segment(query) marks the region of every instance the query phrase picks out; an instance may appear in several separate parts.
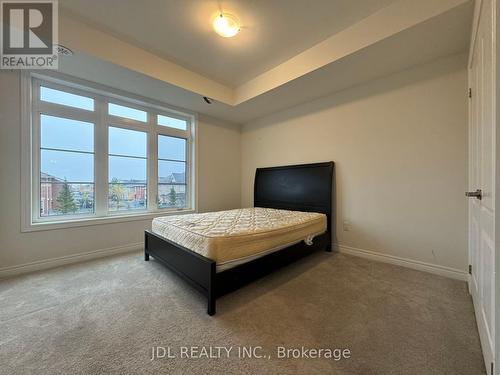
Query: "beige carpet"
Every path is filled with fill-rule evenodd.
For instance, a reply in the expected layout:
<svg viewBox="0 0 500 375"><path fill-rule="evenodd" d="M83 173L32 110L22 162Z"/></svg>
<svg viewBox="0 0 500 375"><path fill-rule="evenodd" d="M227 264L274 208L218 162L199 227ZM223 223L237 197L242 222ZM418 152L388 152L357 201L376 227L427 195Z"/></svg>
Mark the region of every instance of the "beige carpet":
<svg viewBox="0 0 500 375"><path fill-rule="evenodd" d="M305 374L465 374L485 374L471 301L465 283L402 268L338 254L319 253L223 298L218 301L218 313L213 317L206 316L204 299L156 261L144 262L140 253L99 260L6 280L0 282L0 374ZM180 346L233 346L229 359L150 359L153 346L171 347L172 354L180 355ZM319 348L349 348L352 358L337 361L330 359L277 359L276 346ZM258 353L271 356L258 359L239 359L236 349L242 346L263 346Z"/></svg>

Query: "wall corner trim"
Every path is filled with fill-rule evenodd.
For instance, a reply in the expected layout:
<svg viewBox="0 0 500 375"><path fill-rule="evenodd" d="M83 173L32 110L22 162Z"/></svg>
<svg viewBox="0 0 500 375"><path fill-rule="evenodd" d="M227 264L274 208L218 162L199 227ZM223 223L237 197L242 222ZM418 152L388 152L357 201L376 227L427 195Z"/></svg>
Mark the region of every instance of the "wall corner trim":
<svg viewBox="0 0 500 375"><path fill-rule="evenodd" d="M407 258L399 257L374 251L361 249L337 243L335 247L338 252L347 254L372 260L387 263L434 274L458 280L465 281L469 280L467 272L461 270L439 265L428 263Z"/></svg>
<svg viewBox="0 0 500 375"><path fill-rule="evenodd" d="M33 272L81 262L119 254L143 250L144 244L142 242L97 250L54 258L27 263L23 264L0 268L0 279Z"/></svg>

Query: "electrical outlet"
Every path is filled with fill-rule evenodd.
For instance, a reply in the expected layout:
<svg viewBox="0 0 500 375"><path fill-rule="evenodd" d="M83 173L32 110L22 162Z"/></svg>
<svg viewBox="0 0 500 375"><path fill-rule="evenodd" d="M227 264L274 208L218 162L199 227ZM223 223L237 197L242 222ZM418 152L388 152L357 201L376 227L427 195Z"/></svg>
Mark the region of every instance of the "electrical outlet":
<svg viewBox="0 0 500 375"><path fill-rule="evenodd" d="M350 221L348 220L344 220L343 223L343 231L349 231L351 230L351 226L352 226Z"/></svg>

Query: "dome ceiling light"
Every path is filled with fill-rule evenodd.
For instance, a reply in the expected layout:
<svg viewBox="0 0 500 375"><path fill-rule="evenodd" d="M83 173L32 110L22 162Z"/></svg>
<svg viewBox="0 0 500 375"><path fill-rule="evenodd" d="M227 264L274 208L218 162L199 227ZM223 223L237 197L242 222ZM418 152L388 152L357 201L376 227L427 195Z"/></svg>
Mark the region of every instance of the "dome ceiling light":
<svg viewBox="0 0 500 375"><path fill-rule="evenodd" d="M221 12L217 15L213 21L213 27L216 33L223 37L228 38L233 37L240 32L240 25L238 19L234 16L230 14Z"/></svg>

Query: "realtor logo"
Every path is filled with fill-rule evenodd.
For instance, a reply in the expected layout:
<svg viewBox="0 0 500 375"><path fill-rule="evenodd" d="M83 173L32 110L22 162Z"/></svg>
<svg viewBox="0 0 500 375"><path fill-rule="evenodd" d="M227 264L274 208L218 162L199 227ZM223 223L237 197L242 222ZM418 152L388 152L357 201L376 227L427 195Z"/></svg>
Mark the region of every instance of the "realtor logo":
<svg viewBox="0 0 500 375"><path fill-rule="evenodd" d="M1 1L1 17L2 23L1 34L1 61L0 68L7 69L57 69L58 61L54 48L57 44L57 0L36 1L9 0L11 1Z"/></svg>

